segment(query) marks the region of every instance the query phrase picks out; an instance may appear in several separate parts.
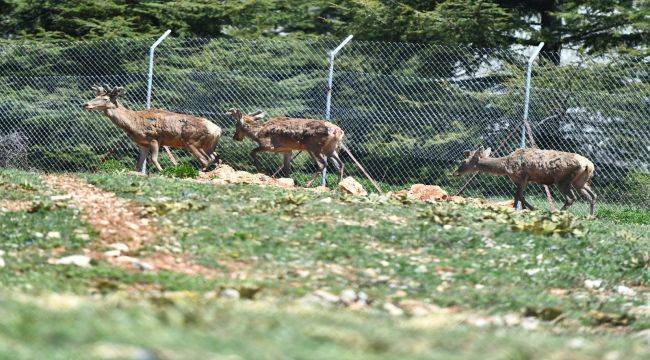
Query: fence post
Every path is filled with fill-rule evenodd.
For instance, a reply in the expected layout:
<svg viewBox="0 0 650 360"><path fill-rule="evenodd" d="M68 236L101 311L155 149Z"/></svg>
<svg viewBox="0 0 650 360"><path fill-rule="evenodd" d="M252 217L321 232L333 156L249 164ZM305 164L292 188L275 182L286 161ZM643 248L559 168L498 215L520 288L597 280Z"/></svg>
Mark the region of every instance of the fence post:
<svg viewBox="0 0 650 360"><path fill-rule="evenodd" d="M525 148L526 144L526 140L525 138L528 119L529 108L530 92L532 72L532 68L533 64L539 53L544 45L544 42L541 42L534 50L529 58L527 68L527 73L525 83L525 87L524 110L522 128L520 143L520 148Z"/></svg>
<svg viewBox="0 0 650 360"><path fill-rule="evenodd" d="M524 110L523 119L521 133L520 144L520 148L526 148L526 136L527 128L529 127L528 122L529 104L530 96L530 92L532 72L532 68L533 64L539 53L544 45L544 42L541 42L534 50L529 58L527 66L527 71L525 83L525 87ZM521 202L517 200L516 206L517 210L521 210L522 206Z"/></svg>
<svg viewBox="0 0 650 360"><path fill-rule="evenodd" d="M153 76L154 58L154 53L155 49L171 32L171 30L168 30L163 34L154 42L150 48L149 53L148 83L146 104L146 108L150 109L151 105L152 87ZM142 174L146 174L146 158L141 169ZM169 148L165 147L168 153L170 153Z"/></svg>
<svg viewBox="0 0 650 360"><path fill-rule="evenodd" d="M346 45L352 40L353 36L354 35L350 35L340 43L334 50L329 53L329 62L330 68L329 66L328 82L327 95L325 116L326 120L330 120L331 102L332 90L334 70L334 60L337 53Z"/></svg>

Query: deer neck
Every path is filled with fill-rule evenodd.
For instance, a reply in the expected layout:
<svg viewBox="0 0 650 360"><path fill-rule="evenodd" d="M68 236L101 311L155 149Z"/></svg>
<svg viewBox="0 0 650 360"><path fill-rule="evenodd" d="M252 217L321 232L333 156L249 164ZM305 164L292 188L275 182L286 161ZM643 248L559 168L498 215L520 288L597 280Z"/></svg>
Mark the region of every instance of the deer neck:
<svg viewBox="0 0 650 360"><path fill-rule="evenodd" d="M121 105L121 103L117 102L117 107L110 109L105 109L104 112L111 120L117 126L129 133L137 132L140 128L140 124L138 122L139 117L137 116L136 112L128 109Z"/></svg>
<svg viewBox="0 0 650 360"><path fill-rule="evenodd" d="M246 136L254 140L258 140L258 136L261 126L260 124L250 123L245 123L241 124L242 128L243 129Z"/></svg>
<svg viewBox="0 0 650 360"><path fill-rule="evenodd" d="M508 175L508 173L504 158L483 158L479 159L477 167L480 172L485 172L497 175Z"/></svg>

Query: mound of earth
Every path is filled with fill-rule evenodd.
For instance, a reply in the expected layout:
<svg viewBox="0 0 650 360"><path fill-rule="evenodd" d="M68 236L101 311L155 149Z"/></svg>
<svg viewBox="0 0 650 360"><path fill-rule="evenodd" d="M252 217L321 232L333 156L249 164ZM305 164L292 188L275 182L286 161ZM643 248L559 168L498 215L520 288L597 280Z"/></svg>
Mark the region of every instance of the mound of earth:
<svg viewBox="0 0 650 360"><path fill-rule="evenodd" d="M228 165L222 164L213 171L200 173L199 180L209 181L216 184L239 184L241 183L248 184L267 185L285 188L294 188L295 184L294 180L290 178L273 178L267 175L259 173L254 174L249 172L236 170Z"/></svg>

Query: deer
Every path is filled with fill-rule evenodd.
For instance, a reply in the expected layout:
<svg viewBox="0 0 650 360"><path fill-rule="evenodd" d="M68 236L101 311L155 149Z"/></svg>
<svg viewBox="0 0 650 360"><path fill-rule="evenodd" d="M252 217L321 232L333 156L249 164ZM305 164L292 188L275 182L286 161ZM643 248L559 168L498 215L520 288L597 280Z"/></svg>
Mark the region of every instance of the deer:
<svg viewBox="0 0 650 360"><path fill-rule="evenodd" d="M257 154L261 152L267 152L282 153L284 157L284 169L286 174L290 173L289 165L292 158L291 155L293 150L306 151L318 167L318 170L305 186L309 187L320 173L322 179L321 185L326 187L326 179L328 159L332 159L332 163L339 174L339 182L343 177L344 165L339 157L338 152L345 134L341 128L327 121L322 120L282 117L274 117L263 123L259 122L267 115L261 110L246 115L239 109L231 108L224 114L232 116L235 120L235 132L233 139L237 141L243 141L246 137L259 145L251 151L250 156L255 167L259 170L260 166Z"/></svg>
<svg viewBox="0 0 650 360"><path fill-rule="evenodd" d="M472 151L468 150L464 152L465 159L454 173L455 177L477 172L505 176L511 179L516 185L515 204L522 203L522 208L535 209L524 199L524 192L529 182L539 183L545 185L551 185L555 184L566 199L560 211L566 211L577 199L573 189L578 190L582 197L590 203L590 216L593 216L597 199L589 184L595 170L594 164L587 158L579 154L550 150L544 150L533 148L518 149L505 157L490 158L491 148L485 149L482 145L479 149Z"/></svg>
<svg viewBox="0 0 650 360"><path fill-rule="evenodd" d="M117 126L123 130L139 148L139 156L136 167L136 171L143 171L143 165L150 151L151 158L159 172L163 170L158 160L158 154L160 146L165 146L187 149L198 159L202 166L202 170L206 171L218 159L215 150L222 133L221 128L207 119L158 109L134 111L123 106L119 100L124 91L122 87L112 87L95 85L91 88L95 93L95 98L82 105L87 110L101 110Z"/></svg>

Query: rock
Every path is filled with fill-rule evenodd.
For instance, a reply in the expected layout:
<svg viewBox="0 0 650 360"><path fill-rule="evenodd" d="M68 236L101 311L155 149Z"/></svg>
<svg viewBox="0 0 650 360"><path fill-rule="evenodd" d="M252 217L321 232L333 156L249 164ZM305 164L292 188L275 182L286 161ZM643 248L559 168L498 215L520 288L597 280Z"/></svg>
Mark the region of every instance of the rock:
<svg viewBox="0 0 650 360"><path fill-rule="evenodd" d="M318 290L313 293L314 297L315 296L330 303L335 303L339 302L340 298L337 296L331 293L324 290Z"/></svg>
<svg viewBox="0 0 650 360"><path fill-rule="evenodd" d="M407 194L408 198L411 199L423 201L434 202L447 199L449 194L440 187L435 185L413 184Z"/></svg>
<svg viewBox="0 0 650 360"><path fill-rule="evenodd" d="M50 200L53 201L66 201L72 199L72 194L68 194L64 195L55 195L50 197Z"/></svg>
<svg viewBox="0 0 650 360"><path fill-rule="evenodd" d="M352 176L348 176L339 183L339 189L341 192L353 195L359 195L363 196L367 195L367 192L359 182L355 180Z"/></svg>
<svg viewBox="0 0 650 360"><path fill-rule="evenodd" d="M61 237L61 233L57 231L51 231L46 234L46 239L60 239Z"/></svg>
<svg viewBox="0 0 650 360"><path fill-rule="evenodd" d="M227 288L223 290L222 290L219 295L222 298L234 299L238 299L240 298L240 294L238 290L231 288Z"/></svg>
<svg viewBox="0 0 650 360"><path fill-rule="evenodd" d="M404 311L390 302L386 302L385 304L384 302L383 309L386 311L391 315L396 316L400 316L404 314Z"/></svg>
<svg viewBox="0 0 650 360"><path fill-rule="evenodd" d="M108 247L114 250L117 250L121 252L127 252L129 251L129 247L126 244L122 243L111 243L113 244L109 244Z"/></svg>
<svg viewBox="0 0 650 360"><path fill-rule="evenodd" d="M634 296L636 295L636 291L628 287L623 285L620 285L616 287L616 292L622 295L627 296Z"/></svg>
<svg viewBox="0 0 650 360"><path fill-rule="evenodd" d="M118 256L115 261L129 263L134 267L141 271L152 270L154 269L153 265L143 262L136 258L128 256Z"/></svg>
<svg viewBox="0 0 650 360"><path fill-rule="evenodd" d="M603 283L603 280L598 279L596 280L585 280L584 283L585 287L591 289L596 289L601 287Z"/></svg>
<svg viewBox="0 0 650 360"><path fill-rule="evenodd" d="M289 178L279 178L276 180L276 184L280 187L287 188L291 188L295 187L295 182L293 179Z"/></svg>
<svg viewBox="0 0 650 360"><path fill-rule="evenodd" d="M121 254L122 253L118 250L111 250L104 252L104 256L109 257L119 257Z"/></svg>
<svg viewBox="0 0 650 360"><path fill-rule="evenodd" d="M4 266L6 265L4 260L3 257L0 256L0 268L6 267Z"/></svg>
<svg viewBox="0 0 650 360"><path fill-rule="evenodd" d="M355 291L351 289L347 289L343 291L342 291L340 295L340 299L343 303L347 305L351 305L352 303L356 302L357 298L357 295Z"/></svg>
<svg viewBox="0 0 650 360"><path fill-rule="evenodd" d="M81 267L90 267L91 258L87 256L83 255L72 255L57 259L49 259L48 263L56 265L73 265Z"/></svg>
<svg viewBox="0 0 650 360"><path fill-rule="evenodd" d="M427 273L428 271L427 267L424 265L420 265L414 270L416 274L417 273L422 274L424 273Z"/></svg>

